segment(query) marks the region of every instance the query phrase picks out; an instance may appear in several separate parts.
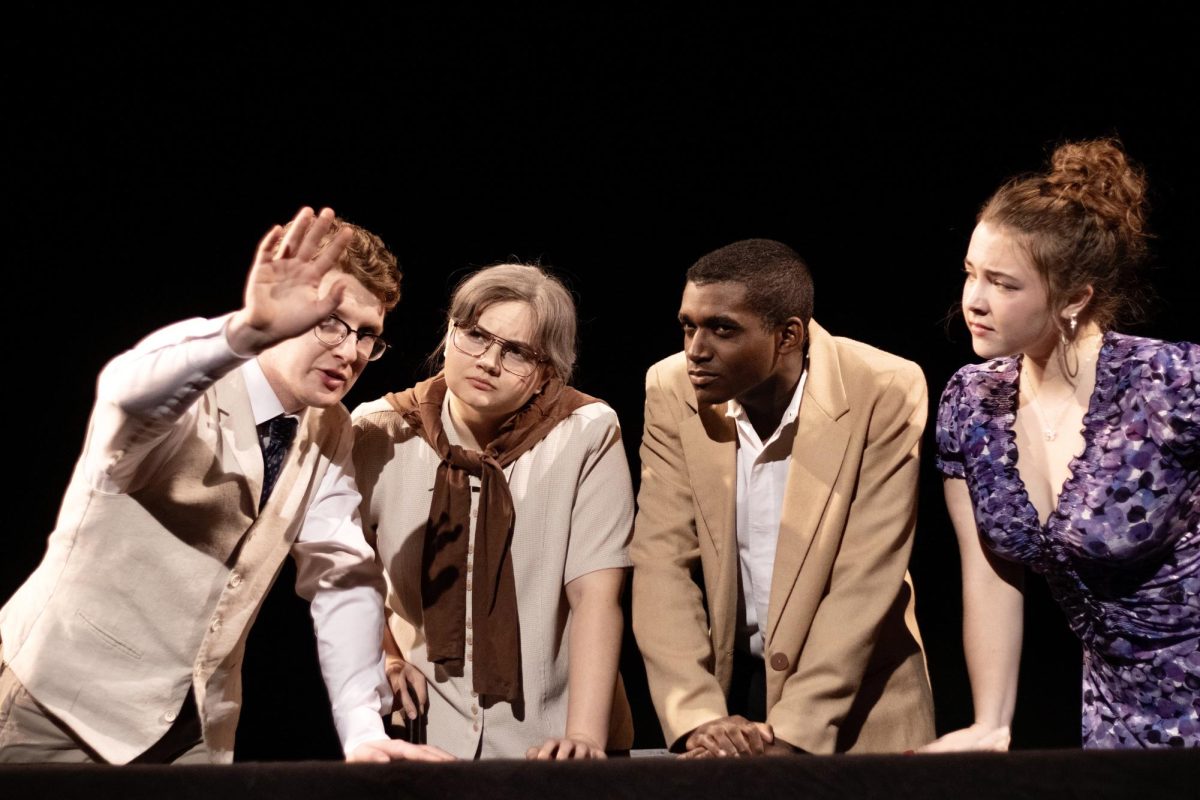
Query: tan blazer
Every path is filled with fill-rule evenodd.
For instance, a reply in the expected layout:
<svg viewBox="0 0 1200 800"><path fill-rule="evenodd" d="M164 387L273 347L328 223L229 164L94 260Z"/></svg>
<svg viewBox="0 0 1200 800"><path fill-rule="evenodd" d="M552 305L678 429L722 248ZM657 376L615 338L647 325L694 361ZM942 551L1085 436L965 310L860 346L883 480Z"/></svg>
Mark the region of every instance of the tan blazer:
<svg viewBox="0 0 1200 800"><path fill-rule="evenodd" d="M194 689L206 743L214 762L231 762L241 699L240 669L247 633L295 538L310 497L333 459L346 459L353 438L345 408L308 409L266 508L257 512L264 470L253 414L240 370L234 370L202 393L192 414L175 424L189 426L174 448L142 463L127 492L105 493L92 487L77 464L43 561L0 612L4 659L33 697L108 762L126 763L153 745L177 718L189 689Z"/></svg>
<svg viewBox="0 0 1200 800"><path fill-rule="evenodd" d="M780 527L764 640L768 719L778 738L812 753L900 751L926 743L934 737L932 702L907 570L915 525L919 444L927 414L927 389L919 366L860 343L830 336L814 321L809 324L809 372L800 407ZM737 623L739 566L736 536L736 430L724 406L699 405L687 376L685 356L680 352L654 365L647 374L641 484L633 545L633 627L645 661L650 690L668 745L675 745L700 724L725 715Z"/></svg>

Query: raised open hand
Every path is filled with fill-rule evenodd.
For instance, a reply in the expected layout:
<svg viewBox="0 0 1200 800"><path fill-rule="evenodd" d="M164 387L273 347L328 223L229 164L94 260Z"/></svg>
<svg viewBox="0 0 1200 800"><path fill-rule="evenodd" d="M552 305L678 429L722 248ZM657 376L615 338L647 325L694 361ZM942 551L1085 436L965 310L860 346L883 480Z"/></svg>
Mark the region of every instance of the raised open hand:
<svg viewBox="0 0 1200 800"><path fill-rule="evenodd" d="M297 214L288 227L274 226L261 241L248 277L243 306L230 321L227 333L229 342L235 351L244 355L255 355L279 342L307 331L334 311L341 302L348 276L333 269L352 236L349 228L342 228L322 249L319 245L328 232L334 219L334 212L328 207L315 216L311 208L305 207Z"/></svg>

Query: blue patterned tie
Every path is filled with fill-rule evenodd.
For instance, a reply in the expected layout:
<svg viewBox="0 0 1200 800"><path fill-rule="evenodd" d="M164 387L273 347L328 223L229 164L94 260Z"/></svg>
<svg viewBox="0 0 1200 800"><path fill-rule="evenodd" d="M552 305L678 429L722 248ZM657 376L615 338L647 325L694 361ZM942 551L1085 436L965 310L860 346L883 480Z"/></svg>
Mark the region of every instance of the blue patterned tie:
<svg viewBox="0 0 1200 800"><path fill-rule="evenodd" d="M281 415L258 425L260 440L263 449L264 469L263 487L259 507L260 512L265 505L278 478L285 458L297 430L297 419Z"/></svg>

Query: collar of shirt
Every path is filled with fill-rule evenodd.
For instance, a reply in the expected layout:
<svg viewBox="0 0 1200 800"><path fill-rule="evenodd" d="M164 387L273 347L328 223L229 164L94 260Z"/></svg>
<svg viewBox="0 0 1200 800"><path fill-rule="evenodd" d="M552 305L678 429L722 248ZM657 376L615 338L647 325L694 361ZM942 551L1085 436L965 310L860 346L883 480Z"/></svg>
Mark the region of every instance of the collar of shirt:
<svg viewBox="0 0 1200 800"><path fill-rule="evenodd" d="M255 426L259 425L285 413L283 406L265 376L257 359L253 358L245 362L240 368L253 411ZM299 420L299 415L288 415L295 417Z"/></svg>
<svg viewBox="0 0 1200 800"><path fill-rule="evenodd" d="M807 377L807 366L801 375L789 404L782 417L778 426L772 434L765 442L761 441L744 408L736 399L731 399L727 404L726 416L734 420L743 444L754 445L756 450L763 450L780 437L782 430L797 418L802 397Z"/></svg>

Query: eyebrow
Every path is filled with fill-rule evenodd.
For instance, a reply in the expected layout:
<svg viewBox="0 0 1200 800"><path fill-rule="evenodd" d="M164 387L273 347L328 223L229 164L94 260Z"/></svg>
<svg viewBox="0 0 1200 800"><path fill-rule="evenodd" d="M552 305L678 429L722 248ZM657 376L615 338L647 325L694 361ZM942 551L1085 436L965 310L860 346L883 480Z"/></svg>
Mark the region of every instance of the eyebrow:
<svg viewBox="0 0 1200 800"><path fill-rule="evenodd" d="M698 326L703 327L716 327L741 328L743 327L741 323L735 319L722 314L718 314L693 322ZM679 313L678 320L682 323L694 321L687 314Z"/></svg>
<svg viewBox="0 0 1200 800"><path fill-rule="evenodd" d="M1016 282L1022 281L1016 274L1002 269L983 267L978 267L968 259L964 257L964 266L974 269L978 269L984 273L989 275L1005 277Z"/></svg>
<svg viewBox="0 0 1200 800"><path fill-rule="evenodd" d="M478 331L483 333L504 344L509 346L523 348L534 353L539 352L533 346L524 342L518 340L508 339L499 336L480 326L477 322L471 326Z"/></svg>
<svg viewBox="0 0 1200 800"><path fill-rule="evenodd" d="M329 315L339 320L352 329L355 329L362 334L368 335L381 336L382 331L382 327L379 328L369 323L356 328L351 322L347 320L336 310Z"/></svg>

